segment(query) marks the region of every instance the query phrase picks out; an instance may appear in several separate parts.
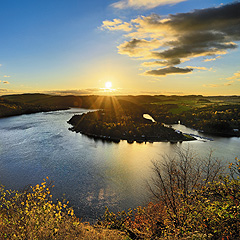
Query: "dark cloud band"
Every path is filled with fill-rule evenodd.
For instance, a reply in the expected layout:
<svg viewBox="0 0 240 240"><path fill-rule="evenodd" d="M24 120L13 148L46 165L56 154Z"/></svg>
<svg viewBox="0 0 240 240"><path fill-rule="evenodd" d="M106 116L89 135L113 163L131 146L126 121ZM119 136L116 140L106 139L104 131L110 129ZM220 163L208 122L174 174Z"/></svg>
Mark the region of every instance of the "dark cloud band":
<svg viewBox="0 0 240 240"><path fill-rule="evenodd" d="M164 68L155 70L151 70L147 71L144 73L145 75L160 76L164 76L170 74L184 74L189 73L193 71L194 70L190 68L186 68L170 67L166 67L168 68Z"/></svg>
<svg viewBox="0 0 240 240"><path fill-rule="evenodd" d="M238 48L237 42L240 41L240 1L235 1L233 3L216 7L198 10L192 12L169 15L167 19L162 19L159 15L155 14L145 17L140 17L130 21L133 31L127 36L135 36L132 40L122 43L119 47L119 53L133 57L143 59L151 59L156 61L142 64L145 66L150 66L159 65L167 68L147 71L145 74L159 76L175 73L187 73L192 71L192 69L173 67L182 63L187 59L199 57L213 56L215 60L219 58L219 55L224 55L230 50Z"/></svg>

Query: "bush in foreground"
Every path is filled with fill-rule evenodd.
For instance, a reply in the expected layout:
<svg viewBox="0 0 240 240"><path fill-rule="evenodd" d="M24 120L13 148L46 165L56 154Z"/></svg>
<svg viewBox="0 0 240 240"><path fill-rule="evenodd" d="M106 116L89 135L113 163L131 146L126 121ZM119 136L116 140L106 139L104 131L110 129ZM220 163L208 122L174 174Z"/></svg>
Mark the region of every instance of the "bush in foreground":
<svg viewBox="0 0 240 240"><path fill-rule="evenodd" d="M165 188L159 192L158 199L155 203L149 203L146 207L141 207L125 212L112 213L107 209L102 219L98 221L98 225L90 225L79 221L74 214L73 210L68 206L68 202L63 201L53 202L50 191L51 183L47 180L42 183L22 192L5 190L3 186L0 187L0 239L96 239L188 239L210 239L214 240L221 239L236 240L240 238L240 161L236 159L235 163L230 164L230 175L224 174L219 177L220 166L217 162L209 160L202 165L194 166L198 168L192 169L192 155L182 155L180 160L172 159L164 162L164 168L158 168L156 172L161 184L156 186L160 189ZM194 175L196 178L196 169L201 169L204 179L199 174L197 184L192 182ZM191 157L188 161L184 156ZM207 162L207 168L204 167ZM205 180L208 175L208 181ZM159 182L154 181L155 184Z"/></svg>
<svg viewBox="0 0 240 240"><path fill-rule="evenodd" d="M170 159L164 162L162 166L154 164L156 176L154 183L154 195L158 200L153 204L127 212L120 212L116 214L106 211L103 219L100 223L104 226L111 229L118 229L122 231L126 231L133 239L202 239L223 240L221 239L236 240L240 238L240 161L236 159L235 163L230 164L230 175L224 174L220 175L221 169L218 161L213 161L208 158L208 161L200 163L196 166L191 155L184 154L177 159Z"/></svg>
<svg viewBox="0 0 240 240"><path fill-rule="evenodd" d="M41 185L37 185L22 192L7 190L2 186L0 186L0 239L45 239L90 239L124 239L124 236L118 232L108 231L104 229L91 226L86 223L81 223L77 217L75 216L72 208L68 207L68 202L62 201L58 201L57 203L53 203L50 191L51 184L44 180Z"/></svg>

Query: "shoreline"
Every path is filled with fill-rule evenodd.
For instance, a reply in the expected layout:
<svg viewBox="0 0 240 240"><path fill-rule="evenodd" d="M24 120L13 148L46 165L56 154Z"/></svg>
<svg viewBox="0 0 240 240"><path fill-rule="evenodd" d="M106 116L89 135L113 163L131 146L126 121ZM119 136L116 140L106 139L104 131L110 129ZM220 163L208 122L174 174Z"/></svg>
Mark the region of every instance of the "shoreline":
<svg viewBox="0 0 240 240"><path fill-rule="evenodd" d="M187 135L186 139L178 140L180 139L171 139L173 140L167 139L161 139L156 137L134 138L116 138L109 136L99 135L88 133L82 132L84 131L75 130L74 127L72 127L68 129L73 132L80 133L90 138L92 138L96 140L100 140L108 142L113 142L118 143L121 141L126 141L130 144L135 143L133 142L140 143L149 143L160 142L181 143L184 141L190 141L197 140L197 139L189 135L184 133L184 137L185 136Z"/></svg>
<svg viewBox="0 0 240 240"><path fill-rule="evenodd" d="M184 122L184 124L180 123L186 127L191 129L200 133L214 136L223 137L229 138L234 137L240 137L240 131L234 132L234 130L230 133L224 132L220 132L208 131L201 129L195 129L193 126L185 124Z"/></svg>
<svg viewBox="0 0 240 240"><path fill-rule="evenodd" d="M71 109L68 107L69 108L63 107L65 108L61 107L63 108L46 109L42 109L30 110L27 109L20 112L16 110L12 112L7 113L2 115L0 113L0 119L11 117L19 116L24 115L39 113L49 112L54 111L58 111Z"/></svg>

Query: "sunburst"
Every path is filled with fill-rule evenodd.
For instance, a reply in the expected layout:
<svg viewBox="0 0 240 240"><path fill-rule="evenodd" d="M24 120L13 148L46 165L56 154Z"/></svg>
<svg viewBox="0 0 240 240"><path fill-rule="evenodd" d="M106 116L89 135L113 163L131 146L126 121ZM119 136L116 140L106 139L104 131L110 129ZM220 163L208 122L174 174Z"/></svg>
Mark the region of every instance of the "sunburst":
<svg viewBox="0 0 240 240"><path fill-rule="evenodd" d="M105 88L107 89L111 89L112 87L112 82L109 81L105 83Z"/></svg>

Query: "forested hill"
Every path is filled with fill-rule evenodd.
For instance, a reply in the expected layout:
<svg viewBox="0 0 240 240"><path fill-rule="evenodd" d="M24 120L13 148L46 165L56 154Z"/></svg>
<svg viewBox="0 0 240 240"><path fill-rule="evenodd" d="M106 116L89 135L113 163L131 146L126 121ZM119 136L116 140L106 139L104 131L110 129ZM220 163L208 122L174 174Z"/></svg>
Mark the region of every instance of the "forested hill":
<svg viewBox="0 0 240 240"><path fill-rule="evenodd" d="M16 103L36 105L42 106L67 107L73 107L93 109L99 109L99 108L103 109L110 108L114 107L119 101L126 101L121 103L126 106L130 102L137 104L138 103L142 103L145 101L145 97L141 98L132 96L114 97L110 96L98 96L94 95L86 96L76 96L72 95L62 96L56 96L41 94L21 94L19 95L8 95L2 96L2 99ZM153 97L148 96L151 98ZM152 101L146 101L151 102Z"/></svg>
<svg viewBox="0 0 240 240"><path fill-rule="evenodd" d="M117 111L121 108L127 111L133 111L133 110L139 114L145 112L141 100L138 104L138 97L129 96L125 97L117 97L95 96L75 96L71 95L65 96L56 96L41 94L21 94L19 95L8 95L0 97L0 117L5 117L23 114L47 111L66 109L74 107L76 108L97 109L105 109Z"/></svg>
<svg viewBox="0 0 240 240"><path fill-rule="evenodd" d="M25 114L29 114L34 113L51 111L58 110L63 109L61 110L67 109L66 107L62 107L50 105L32 104L21 102L15 101L17 102L8 100L3 97L0 97L0 118L5 117L20 115Z"/></svg>
<svg viewBox="0 0 240 240"><path fill-rule="evenodd" d="M103 109L116 112L123 111L128 114L128 113L135 114L137 118L144 113L150 114L157 122L161 122L169 124L177 123L179 120L187 126L206 132L224 135L225 136L240 136L240 96L213 96L209 97L198 95L177 96L175 95L169 96L161 95L149 96L151 95L127 96L98 96L94 95L86 96L75 96L71 95L65 96L61 96L41 94L21 94L19 95L5 95L0 98L0 117L4 117L29 113L65 109L72 107L91 109Z"/></svg>

